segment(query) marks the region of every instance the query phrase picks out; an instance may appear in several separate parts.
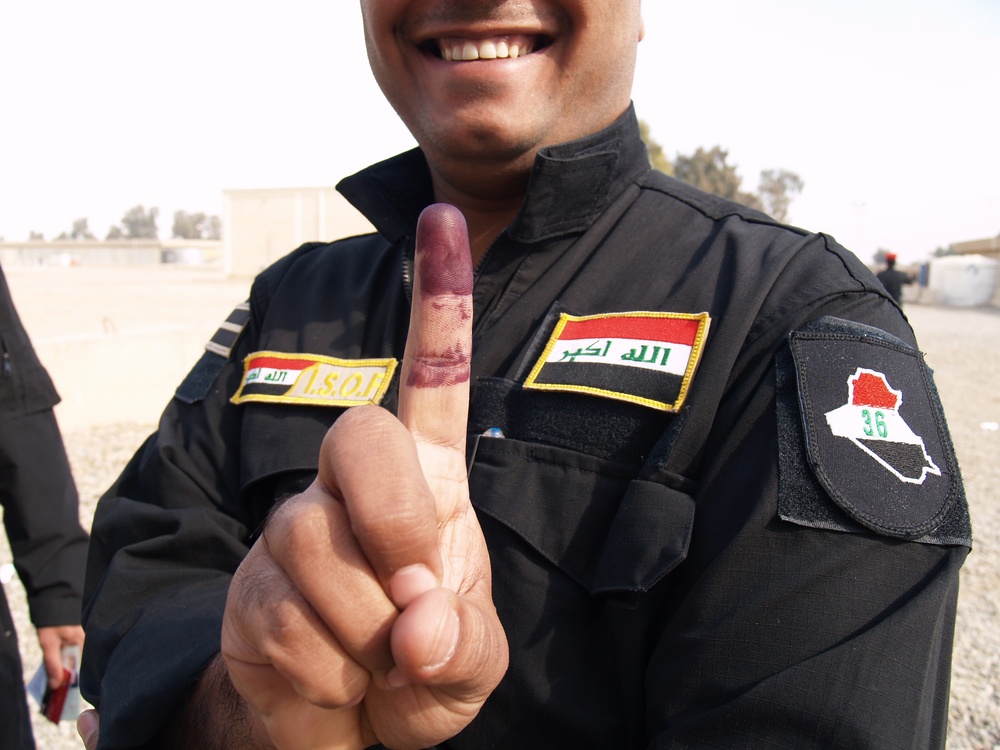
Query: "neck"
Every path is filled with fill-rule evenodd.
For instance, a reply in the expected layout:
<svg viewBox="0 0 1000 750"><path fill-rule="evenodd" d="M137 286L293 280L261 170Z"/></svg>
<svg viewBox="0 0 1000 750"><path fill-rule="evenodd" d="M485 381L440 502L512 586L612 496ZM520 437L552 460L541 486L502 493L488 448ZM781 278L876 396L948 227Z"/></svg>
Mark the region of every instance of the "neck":
<svg viewBox="0 0 1000 750"><path fill-rule="evenodd" d="M478 265L495 239L508 227L520 209L526 193L528 174L523 171L510 176L494 170L477 172L474 179L456 179L446 171L436 169L432 165L431 169L435 200L456 206L463 214L468 225L473 264Z"/></svg>
<svg viewBox="0 0 1000 750"><path fill-rule="evenodd" d="M521 202L520 198L512 205L506 207L498 206L478 206L472 203L446 198L442 196L437 200L454 205L462 211L467 223L473 264L477 267L494 241L513 220L519 209Z"/></svg>

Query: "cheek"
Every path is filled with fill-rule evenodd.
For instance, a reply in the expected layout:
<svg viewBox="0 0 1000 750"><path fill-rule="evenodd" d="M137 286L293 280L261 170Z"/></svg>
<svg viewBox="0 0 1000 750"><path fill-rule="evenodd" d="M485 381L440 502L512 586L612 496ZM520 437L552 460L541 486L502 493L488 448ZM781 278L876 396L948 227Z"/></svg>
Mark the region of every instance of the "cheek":
<svg viewBox="0 0 1000 750"><path fill-rule="evenodd" d="M390 101L394 99L395 89L402 87L401 78L403 72L400 54L393 28L392 16L385 10L380 8L391 4L376 2L362 2L364 18L364 35L369 66L379 86ZM348 69L343 72L349 76L355 61L347 60Z"/></svg>

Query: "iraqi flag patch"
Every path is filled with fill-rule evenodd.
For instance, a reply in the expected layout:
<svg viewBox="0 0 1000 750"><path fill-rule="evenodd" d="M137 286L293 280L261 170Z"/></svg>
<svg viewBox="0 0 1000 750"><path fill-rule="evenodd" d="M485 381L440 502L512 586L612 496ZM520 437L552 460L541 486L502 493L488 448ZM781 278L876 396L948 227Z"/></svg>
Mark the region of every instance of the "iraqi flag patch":
<svg viewBox="0 0 1000 750"><path fill-rule="evenodd" d="M231 400L235 404L251 402L276 403L346 407L364 404L379 404L388 389L397 365L396 359L347 360L311 354L295 354L267 351L249 354L244 361L244 374L239 388Z"/></svg>
<svg viewBox="0 0 1000 750"><path fill-rule="evenodd" d="M685 399L703 350L710 323L708 313L693 314L648 312L630 312L577 317L562 313L546 346L524 383L526 389L579 392L635 403L669 412L678 411Z"/></svg>
<svg viewBox="0 0 1000 750"><path fill-rule="evenodd" d="M920 352L884 334L830 332L812 330L793 333L791 339L808 460L819 482L838 506L863 525L884 535L915 539L937 528L962 492L960 476L939 400Z"/></svg>

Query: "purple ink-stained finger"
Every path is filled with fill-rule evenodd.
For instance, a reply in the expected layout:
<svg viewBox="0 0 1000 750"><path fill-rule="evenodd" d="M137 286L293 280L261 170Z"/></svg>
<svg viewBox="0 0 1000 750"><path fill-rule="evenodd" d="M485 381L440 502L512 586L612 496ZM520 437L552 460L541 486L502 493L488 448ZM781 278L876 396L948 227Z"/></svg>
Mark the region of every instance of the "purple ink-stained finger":
<svg viewBox="0 0 1000 750"><path fill-rule="evenodd" d="M402 374L399 416L411 430L438 444L453 446L464 445L468 404L468 391L471 369L471 341L473 270L466 222L460 211L450 205L436 204L425 209L418 220L416 243L416 270L410 324Z"/></svg>
<svg viewBox="0 0 1000 750"><path fill-rule="evenodd" d="M471 295L473 288L473 272L467 226L464 217L458 209L448 204L433 204L422 211L418 221L416 239L416 261L422 295Z"/></svg>

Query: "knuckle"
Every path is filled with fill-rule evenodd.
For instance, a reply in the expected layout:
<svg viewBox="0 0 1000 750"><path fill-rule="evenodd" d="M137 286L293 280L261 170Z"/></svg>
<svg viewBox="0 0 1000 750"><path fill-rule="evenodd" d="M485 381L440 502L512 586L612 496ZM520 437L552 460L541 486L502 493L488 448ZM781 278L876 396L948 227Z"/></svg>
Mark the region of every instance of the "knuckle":
<svg viewBox="0 0 1000 750"><path fill-rule="evenodd" d="M300 553L308 553L322 544L329 542L331 533L329 515L317 502L297 503L295 508L284 516L284 522L280 529L280 535L275 541L268 532L269 544L273 544L274 556L284 558Z"/></svg>
<svg viewBox="0 0 1000 750"><path fill-rule="evenodd" d="M334 666L329 670L307 684L296 685L296 691L309 703L322 709L340 709L357 703L365 694L370 682L370 675L364 670L345 660L342 664Z"/></svg>
<svg viewBox="0 0 1000 750"><path fill-rule="evenodd" d="M338 522L343 509L324 496L319 498L302 498L288 504L272 518L264 532L264 536L270 555L293 579L301 575L308 575L324 564L338 540L343 538L346 524Z"/></svg>
<svg viewBox="0 0 1000 750"><path fill-rule="evenodd" d="M288 658L290 644L302 643L305 634L310 631L310 622L315 618L307 603L299 596L288 595L272 602L261 610L261 651L263 656L273 663L277 663ZM293 654L291 658L298 658L299 654Z"/></svg>

